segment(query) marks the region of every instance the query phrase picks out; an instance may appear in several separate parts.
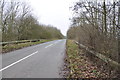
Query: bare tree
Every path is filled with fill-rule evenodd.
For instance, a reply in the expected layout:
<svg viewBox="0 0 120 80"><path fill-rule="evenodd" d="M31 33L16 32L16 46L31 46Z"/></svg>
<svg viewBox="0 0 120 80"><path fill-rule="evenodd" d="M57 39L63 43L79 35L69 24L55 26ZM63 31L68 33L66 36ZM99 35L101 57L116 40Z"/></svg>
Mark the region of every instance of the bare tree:
<svg viewBox="0 0 120 80"><path fill-rule="evenodd" d="M72 26L68 31L68 38L76 39L77 40L81 43L87 46L91 49L101 53L110 58L118 62L119 62L118 59L120 59L119 52L120 49L118 49L119 47L119 37L120 36L116 35L120 33L119 25L120 17L120 7L116 4L120 1L117 1L113 0L113 4L112 2L108 2L105 0L102 1L104 2L96 2L88 0L84 1L80 1L76 3L73 7L73 11L75 15L73 17L73 24L70 26ZM110 73L111 75L111 72Z"/></svg>

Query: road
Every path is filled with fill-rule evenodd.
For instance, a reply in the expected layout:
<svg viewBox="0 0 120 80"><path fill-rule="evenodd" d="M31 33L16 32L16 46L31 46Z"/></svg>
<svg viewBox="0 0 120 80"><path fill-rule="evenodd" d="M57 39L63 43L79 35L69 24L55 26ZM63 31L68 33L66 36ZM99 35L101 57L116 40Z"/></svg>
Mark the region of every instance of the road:
<svg viewBox="0 0 120 80"><path fill-rule="evenodd" d="M63 65L63 61L65 53L65 46L66 40L64 39L62 40L56 40L40 44L28 47L14 51L7 53L2 55L2 69L0 69L0 72L2 72L2 77L5 78L61 78L61 76L59 74Z"/></svg>

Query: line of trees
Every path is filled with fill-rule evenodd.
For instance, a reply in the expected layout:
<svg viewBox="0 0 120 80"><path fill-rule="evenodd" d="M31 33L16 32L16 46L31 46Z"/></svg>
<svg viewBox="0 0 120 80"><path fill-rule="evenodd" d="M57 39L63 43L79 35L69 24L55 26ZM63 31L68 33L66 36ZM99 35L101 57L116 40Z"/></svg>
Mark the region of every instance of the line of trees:
<svg viewBox="0 0 120 80"><path fill-rule="evenodd" d="M114 60L120 62L120 52L118 48L120 48L120 14L120 0L119 1L117 0L110 1L106 0L101 1L97 0L93 1L88 0L82 1L82 0L80 1L75 3L73 7L71 8L73 11L74 12L72 20L72 24L67 33L67 37L70 39L74 39L78 41L78 42L83 44L87 46L91 49L101 53Z"/></svg>
<svg viewBox="0 0 120 80"><path fill-rule="evenodd" d="M60 31L56 28L48 25L44 25L40 24L37 20L32 14L32 10L28 4L24 2L21 2L16 0L12 0L9 2L6 0L1 0L0 3L0 28L2 35L2 41L10 41L19 40L36 39L46 39L59 38L63 38L63 36Z"/></svg>

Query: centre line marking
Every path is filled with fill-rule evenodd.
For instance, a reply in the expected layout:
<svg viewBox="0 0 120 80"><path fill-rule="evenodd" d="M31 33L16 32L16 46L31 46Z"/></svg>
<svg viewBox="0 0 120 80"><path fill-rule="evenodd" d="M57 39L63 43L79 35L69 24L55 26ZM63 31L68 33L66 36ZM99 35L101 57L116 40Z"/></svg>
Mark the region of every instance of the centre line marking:
<svg viewBox="0 0 120 80"><path fill-rule="evenodd" d="M53 45L54 44L51 44L45 47L46 48L47 48Z"/></svg>
<svg viewBox="0 0 120 80"><path fill-rule="evenodd" d="M37 51L33 53L17 61L1 69L0 68L0 72L16 64L28 58L37 53L39 52Z"/></svg>

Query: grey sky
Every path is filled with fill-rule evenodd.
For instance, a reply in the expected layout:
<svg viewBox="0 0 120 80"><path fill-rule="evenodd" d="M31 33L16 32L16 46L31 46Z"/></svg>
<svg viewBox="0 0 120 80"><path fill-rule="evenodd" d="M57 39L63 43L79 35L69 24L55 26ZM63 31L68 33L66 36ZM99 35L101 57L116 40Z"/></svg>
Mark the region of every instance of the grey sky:
<svg viewBox="0 0 120 80"><path fill-rule="evenodd" d="M80 0L21 0L19 1L24 1L28 2L32 9L32 11L34 15L35 17L36 15L36 17L41 24L50 25L51 25L58 28L59 29L60 29L63 34L66 35L66 33L70 25L70 20L68 19L72 17L72 13L70 9L69 11L69 6L70 8L73 4L74 3ZM90 1L97 1L95 0L87 0ZM114 1L112 0L105 0L108 1ZM104 1L102 0L96 0L99 1ZM81 0L79 1L83 1L85 0ZM7 0L9 1L11 0ZM19 0L15 0L17 1Z"/></svg>
<svg viewBox="0 0 120 80"><path fill-rule="evenodd" d="M54 25L52 26L56 27L61 30L61 31L65 36L66 34L66 33L69 27L70 23L69 19L72 15L69 9L69 8L73 3L74 2L79 0L29 0L30 6L32 7L34 15L35 15L40 23L48 25Z"/></svg>

